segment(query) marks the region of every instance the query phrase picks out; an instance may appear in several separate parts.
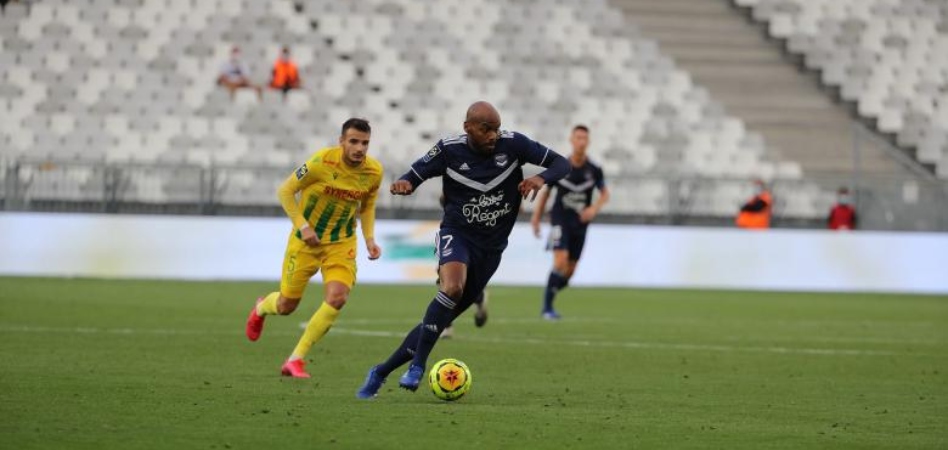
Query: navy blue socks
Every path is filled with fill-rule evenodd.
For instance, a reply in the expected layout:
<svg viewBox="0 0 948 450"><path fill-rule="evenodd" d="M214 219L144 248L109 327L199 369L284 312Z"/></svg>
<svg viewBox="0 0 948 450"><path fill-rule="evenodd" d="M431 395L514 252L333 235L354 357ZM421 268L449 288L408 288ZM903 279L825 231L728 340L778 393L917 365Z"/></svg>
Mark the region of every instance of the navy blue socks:
<svg viewBox="0 0 948 450"><path fill-rule="evenodd" d="M568 285L568 279L562 275L555 271L551 271L544 294L544 301L543 312L549 312L553 311L553 302L555 297L560 290Z"/></svg>
<svg viewBox="0 0 948 450"><path fill-rule="evenodd" d="M439 291L436 296L429 305L421 325L420 334L412 363L425 368L428 357L440 335L441 331L452 322L455 317L455 312L457 305L455 301L449 297L443 292Z"/></svg>
<svg viewBox="0 0 948 450"><path fill-rule="evenodd" d="M414 354L414 350L417 345L422 325L420 324L410 331L403 341L391 356L384 362L377 366L377 374L383 377L387 377L388 375L399 367L411 360Z"/></svg>

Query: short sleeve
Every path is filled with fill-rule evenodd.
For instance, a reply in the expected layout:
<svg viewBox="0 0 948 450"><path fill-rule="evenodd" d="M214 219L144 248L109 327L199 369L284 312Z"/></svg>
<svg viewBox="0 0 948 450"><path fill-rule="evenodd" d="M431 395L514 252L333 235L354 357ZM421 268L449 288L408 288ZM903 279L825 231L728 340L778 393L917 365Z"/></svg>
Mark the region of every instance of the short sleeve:
<svg viewBox="0 0 948 450"><path fill-rule="evenodd" d="M604 189L606 185L603 171L601 167L597 166L595 172L595 186L600 190Z"/></svg>
<svg viewBox="0 0 948 450"><path fill-rule="evenodd" d="M536 165L544 167L548 167L552 161L553 151L545 146L524 135L517 133L513 133L513 139L516 139L517 147L523 161Z"/></svg>
<svg viewBox="0 0 948 450"><path fill-rule="evenodd" d="M410 166L410 170L400 178L410 182L416 187L426 180L435 177L444 175L447 166L445 154L445 145L440 139L436 144Z"/></svg>

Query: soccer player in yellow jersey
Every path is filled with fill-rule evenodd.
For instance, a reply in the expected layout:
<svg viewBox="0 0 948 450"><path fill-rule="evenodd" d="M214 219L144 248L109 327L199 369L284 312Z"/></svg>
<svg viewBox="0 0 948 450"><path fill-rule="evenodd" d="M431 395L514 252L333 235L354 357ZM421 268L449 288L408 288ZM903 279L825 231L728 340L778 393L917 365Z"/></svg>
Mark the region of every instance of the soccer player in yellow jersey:
<svg viewBox="0 0 948 450"><path fill-rule="evenodd" d="M310 279L321 269L324 286L324 301L309 322L299 342L282 368L282 375L300 378L309 378L303 359L313 345L325 335L345 304L356 277L356 214L360 215L362 232L370 260L381 257L381 249L374 240L375 205L383 173L382 164L367 155L371 130L367 120L352 118L343 124L338 146L324 148L318 151L278 188L278 197L293 226L284 257L280 290L259 299L247 318L246 335L252 341L259 339L267 315L289 315L297 308Z"/></svg>

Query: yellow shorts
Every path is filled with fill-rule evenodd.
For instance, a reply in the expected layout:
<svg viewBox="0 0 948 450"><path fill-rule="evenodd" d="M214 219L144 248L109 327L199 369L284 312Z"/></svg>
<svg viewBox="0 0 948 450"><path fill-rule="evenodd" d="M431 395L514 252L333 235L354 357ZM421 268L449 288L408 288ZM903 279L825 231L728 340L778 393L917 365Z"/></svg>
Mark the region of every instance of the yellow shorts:
<svg viewBox="0 0 948 450"><path fill-rule="evenodd" d="M311 278L321 270L324 284L330 281L340 282L351 288L356 280L356 240L352 239L345 242L322 244L312 248L308 246L301 240L291 234L287 247L283 264L280 293L284 298L301 298Z"/></svg>

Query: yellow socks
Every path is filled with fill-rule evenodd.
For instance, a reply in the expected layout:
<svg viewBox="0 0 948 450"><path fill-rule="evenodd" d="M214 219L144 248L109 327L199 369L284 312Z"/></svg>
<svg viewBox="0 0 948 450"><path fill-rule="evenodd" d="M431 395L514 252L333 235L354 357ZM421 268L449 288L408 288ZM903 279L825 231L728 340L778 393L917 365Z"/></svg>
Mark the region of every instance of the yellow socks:
<svg viewBox="0 0 948 450"><path fill-rule="evenodd" d="M277 303L280 295L279 292L272 292L265 297L263 301L256 306L257 314L261 316L272 315L277 315L278 313Z"/></svg>
<svg viewBox="0 0 948 450"><path fill-rule="evenodd" d="M289 360L302 359L309 352L310 348L326 334L338 316L340 311L331 306L327 303L323 302L320 307L312 317L307 325L303 334L292 354Z"/></svg>
<svg viewBox="0 0 948 450"><path fill-rule="evenodd" d="M294 350L290 359L302 359L309 351L314 344L320 340L328 331L339 315L339 311L327 303L323 302L320 307L312 317L307 325L303 334ZM279 292L274 292L267 295L262 302L257 305L257 314L261 316L272 315L278 315L277 303L280 296Z"/></svg>

